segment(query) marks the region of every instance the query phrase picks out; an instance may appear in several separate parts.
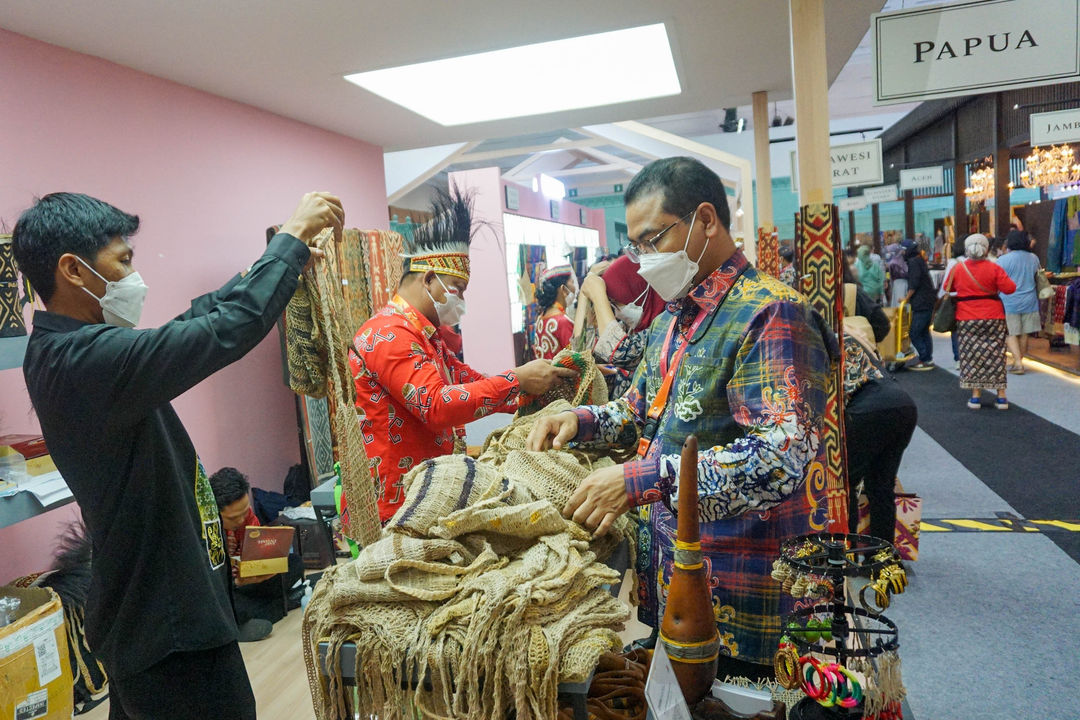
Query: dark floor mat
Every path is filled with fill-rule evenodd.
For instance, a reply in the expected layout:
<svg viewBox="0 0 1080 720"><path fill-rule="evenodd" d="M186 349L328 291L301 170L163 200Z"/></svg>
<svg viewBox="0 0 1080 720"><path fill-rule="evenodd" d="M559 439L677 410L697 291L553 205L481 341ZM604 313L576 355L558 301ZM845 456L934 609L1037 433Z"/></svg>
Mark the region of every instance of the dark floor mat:
<svg viewBox="0 0 1080 720"><path fill-rule="evenodd" d="M983 409L971 410L965 405L970 392L959 387L957 376L939 368L931 372L916 373L901 371L896 375L898 381L917 403L919 416L918 425L958 461L1027 519L1080 520L1080 464L1077 460L1080 436L1012 403L1006 412L993 407L993 393L983 393ZM1080 563L1080 534L1061 531L1046 534L1073 559Z"/></svg>

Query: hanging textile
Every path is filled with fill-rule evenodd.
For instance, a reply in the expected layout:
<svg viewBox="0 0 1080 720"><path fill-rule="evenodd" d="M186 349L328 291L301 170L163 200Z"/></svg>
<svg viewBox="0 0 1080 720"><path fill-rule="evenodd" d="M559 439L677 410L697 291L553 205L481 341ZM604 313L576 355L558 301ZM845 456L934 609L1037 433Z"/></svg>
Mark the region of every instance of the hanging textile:
<svg viewBox="0 0 1080 720"><path fill-rule="evenodd" d="M22 304L19 299L17 269L13 254L11 235L0 235L0 338L6 337L23 336L27 334L22 309Z"/></svg>
<svg viewBox="0 0 1080 720"><path fill-rule="evenodd" d="M340 464L343 491L349 510L341 516L343 534L364 546L377 538L381 529L376 508L375 489L370 478L368 463L355 406L355 389L347 363L347 350L353 334L345 327L346 313L341 291L342 285L338 270L337 248L331 231L326 229L316 237L313 244L323 250L327 257L304 272L303 281L307 289L306 298L300 295L294 297L286 311L287 354L290 377L306 375L306 371L295 370L294 364L318 367L318 376L325 379L325 388L311 388L313 393L324 395L327 399L335 460ZM311 336L313 343L301 349L289 341L299 334ZM325 471L325 460L320 460L323 464L317 471ZM317 448L311 455L319 458ZM307 355L300 359L301 351Z"/></svg>
<svg viewBox="0 0 1080 720"><path fill-rule="evenodd" d="M541 245L520 245L518 269L521 286L528 285L528 295L521 298L523 309L523 331L525 336L524 353L524 359L529 360L535 358L536 334L535 324L541 312L535 300L535 292L536 284L540 276L546 269L546 248Z"/></svg>
<svg viewBox="0 0 1080 720"><path fill-rule="evenodd" d="M341 280L341 289L344 307L347 317L345 328L354 332L371 317L373 311L371 293L369 285L369 272L366 248L366 234L356 229L345 229L338 244L336 256L338 273Z"/></svg>
<svg viewBox="0 0 1080 720"><path fill-rule="evenodd" d="M367 246L366 256L369 272L368 277L372 311L376 311L388 304L395 293L402 277L402 254L404 239L400 234L392 231L372 230L366 232ZM359 328L358 324L354 331Z"/></svg>
<svg viewBox="0 0 1080 720"><path fill-rule="evenodd" d="M1061 272L1067 209L1065 200L1057 200L1054 204L1050 225L1047 256L1047 270L1056 273Z"/></svg>

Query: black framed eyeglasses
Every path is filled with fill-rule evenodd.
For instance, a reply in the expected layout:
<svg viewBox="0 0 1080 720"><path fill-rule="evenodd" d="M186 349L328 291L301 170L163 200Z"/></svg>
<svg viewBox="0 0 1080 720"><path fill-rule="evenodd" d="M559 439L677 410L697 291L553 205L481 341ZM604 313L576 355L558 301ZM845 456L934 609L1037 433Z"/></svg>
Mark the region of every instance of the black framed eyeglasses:
<svg viewBox="0 0 1080 720"><path fill-rule="evenodd" d="M641 256L658 252L656 245L667 232L690 217L696 212L697 208L695 208L683 216L669 225L649 239L640 244L631 242L626 246L626 254L634 263L640 263Z"/></svg>

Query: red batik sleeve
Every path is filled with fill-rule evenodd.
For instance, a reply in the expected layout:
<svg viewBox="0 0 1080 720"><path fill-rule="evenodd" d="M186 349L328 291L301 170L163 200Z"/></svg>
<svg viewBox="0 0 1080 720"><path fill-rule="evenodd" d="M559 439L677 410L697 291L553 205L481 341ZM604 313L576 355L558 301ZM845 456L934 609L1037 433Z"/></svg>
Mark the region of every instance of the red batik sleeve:
<svg viewBox="0 0 1080 720"><path fill-rule="evenodd" d="M468 382L455 384L447 383L435 360L429 353L418 335L403 326L393 327L393 338L376 343L363 353L363 360L369 372L375 374L383 388L403 403L410 413L434 431L461 425L493 412L516 405L519 390L516 374L512 371Z"/></svg>

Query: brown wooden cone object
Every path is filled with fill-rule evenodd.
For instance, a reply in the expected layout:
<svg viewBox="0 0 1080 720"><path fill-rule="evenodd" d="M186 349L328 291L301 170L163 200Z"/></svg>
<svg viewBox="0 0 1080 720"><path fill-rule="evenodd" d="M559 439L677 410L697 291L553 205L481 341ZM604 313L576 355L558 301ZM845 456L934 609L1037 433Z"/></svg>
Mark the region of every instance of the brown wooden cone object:
<svg viewBox="0 0 1080 720"><path fill-rule="evenodd" d="M692 706L707 695L715 678L720 642L713 611L711 594L704 567L700 543L697 479L698 445L696 437L690 434L684 442L678 484L677 540L674 555L674 565L659 637L669 657L687 704Z"/></svg>

